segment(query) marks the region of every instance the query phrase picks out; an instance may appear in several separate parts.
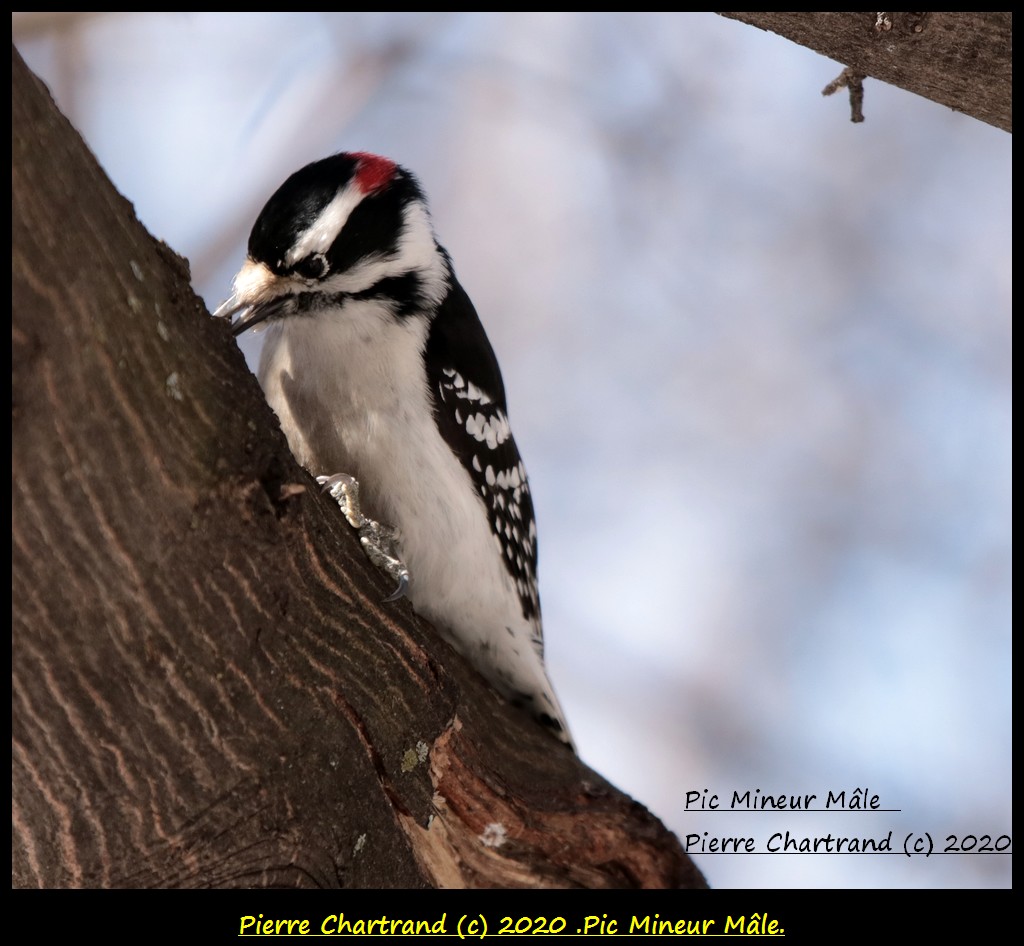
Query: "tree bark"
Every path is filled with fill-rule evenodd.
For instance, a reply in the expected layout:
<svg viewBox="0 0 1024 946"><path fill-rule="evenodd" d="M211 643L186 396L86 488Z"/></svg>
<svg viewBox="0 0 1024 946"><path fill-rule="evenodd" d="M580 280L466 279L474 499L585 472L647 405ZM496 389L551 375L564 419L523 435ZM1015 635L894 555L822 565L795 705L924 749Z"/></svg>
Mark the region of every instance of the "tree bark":
<svg viewBox="0 0 1024 946"><path fill-rule="evenodd" d="M703 879L662 823L595 774L525 715L510 707L405 604L382 605L388 583L369 563L337 508L292 460L274 417L224 325L211 319L189 286L187 264L145 231L15 49L12 59L12 806L13 884L17 887L158 887L703 886Z"/></svg>
<svg viewBox="0 0 1024 946"><path fill-rule="evenodd" d="M726 13L720 14L776 33L844 64L854 76L871 77L897 86L1007 131L1012 131L1012 13L961 13Z"/></svg>

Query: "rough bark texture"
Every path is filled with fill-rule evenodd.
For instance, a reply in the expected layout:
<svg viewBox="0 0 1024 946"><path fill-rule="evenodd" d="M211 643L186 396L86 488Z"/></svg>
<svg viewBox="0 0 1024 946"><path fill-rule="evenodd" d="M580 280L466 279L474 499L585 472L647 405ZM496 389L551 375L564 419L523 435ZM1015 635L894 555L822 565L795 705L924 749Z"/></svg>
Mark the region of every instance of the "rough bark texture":
<svg viewBox="0 0 1024 946"><path fill-rule="evenodd" d="M12 71L12 614L13 886L701 886L703 881L674 838L651 814L598 777L527 717L506 705L406 604L382 606L387 584L364 559L353 531L292 459L260 391L224 326L211 320L189 287L187 265L146 233L15 50Z"/></svg>
<svg viewBox="0 0 1024 946"><path fill-rule="evenodd" d="M1012 14L1008 12L980 13L775 13L726 13L720 14L776 33L844 64L855 74L885 81L1008 131L1012 131Z"/></svg>

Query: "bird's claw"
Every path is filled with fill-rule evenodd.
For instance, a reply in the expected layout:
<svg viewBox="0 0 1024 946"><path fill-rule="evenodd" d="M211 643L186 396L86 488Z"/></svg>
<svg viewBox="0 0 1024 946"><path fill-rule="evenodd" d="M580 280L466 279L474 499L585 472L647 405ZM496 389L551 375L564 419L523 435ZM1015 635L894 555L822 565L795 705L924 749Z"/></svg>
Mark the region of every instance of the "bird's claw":
<svg viewBox="0 0 1024 946"><path fill-rule="evenodd" d="M337 502L350 525L359 530L360 540L365 553L372 563L397 581L397 589L384 599L385 602L394 602L406 596L411 580L410 572L396 552L397 531L363 515L359 505L359 483L355 478L346 474L335 474L331 476L316 476L317 481Z"/></svg>
<svg viewBox="0 0 1024 946"><path fill-rule="evenodd" d="M398 577L398 585L394 592L383 599L385 603L391 603L397 601L406 596L410 581L408 570L403 568Z"/></svg>
<svg viewBox="0 0 1024 946"><path fill-rule="evenodd" d="M367 520L363 516L359 507L359 484L355 478L346 474L335 474L331 476L317 476L316 480L321 486L323 492L327 492L335 499L352 528L360 529Z"/></svg>

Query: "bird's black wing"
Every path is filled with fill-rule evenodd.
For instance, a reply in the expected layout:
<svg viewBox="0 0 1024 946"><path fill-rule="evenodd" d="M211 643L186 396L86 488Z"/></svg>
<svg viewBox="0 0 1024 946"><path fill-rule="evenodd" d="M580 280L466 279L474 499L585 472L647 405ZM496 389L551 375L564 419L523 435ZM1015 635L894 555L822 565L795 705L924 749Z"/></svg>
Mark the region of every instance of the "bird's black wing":
<svg viewBox="0 0 1024 946"><path fill-rule="evenodd" d="M504 387L496 357L472 303L453 275L450 291L440 305L430 326L425 353L427 372L435 414L441 434L471 478L482 499L505 564L516 585L525 618L541 623L536 575L537 547L534 511L525 469L508 423ZM539 636L535 644L541 649Z"/></svg>

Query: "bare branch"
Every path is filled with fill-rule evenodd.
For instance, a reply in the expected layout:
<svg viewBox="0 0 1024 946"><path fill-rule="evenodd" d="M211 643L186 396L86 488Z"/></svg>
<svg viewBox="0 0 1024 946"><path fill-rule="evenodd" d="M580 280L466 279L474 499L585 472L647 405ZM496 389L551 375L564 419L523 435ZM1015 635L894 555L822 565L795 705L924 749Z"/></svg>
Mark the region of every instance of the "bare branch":
<svg viewBox="0 0 1024 946"><path fill-rule="evenodd" d="M844 64L855 73L892 84L1008 131L1012 131L1012 13L727 13L723 15L778 34Z"/></svg>

